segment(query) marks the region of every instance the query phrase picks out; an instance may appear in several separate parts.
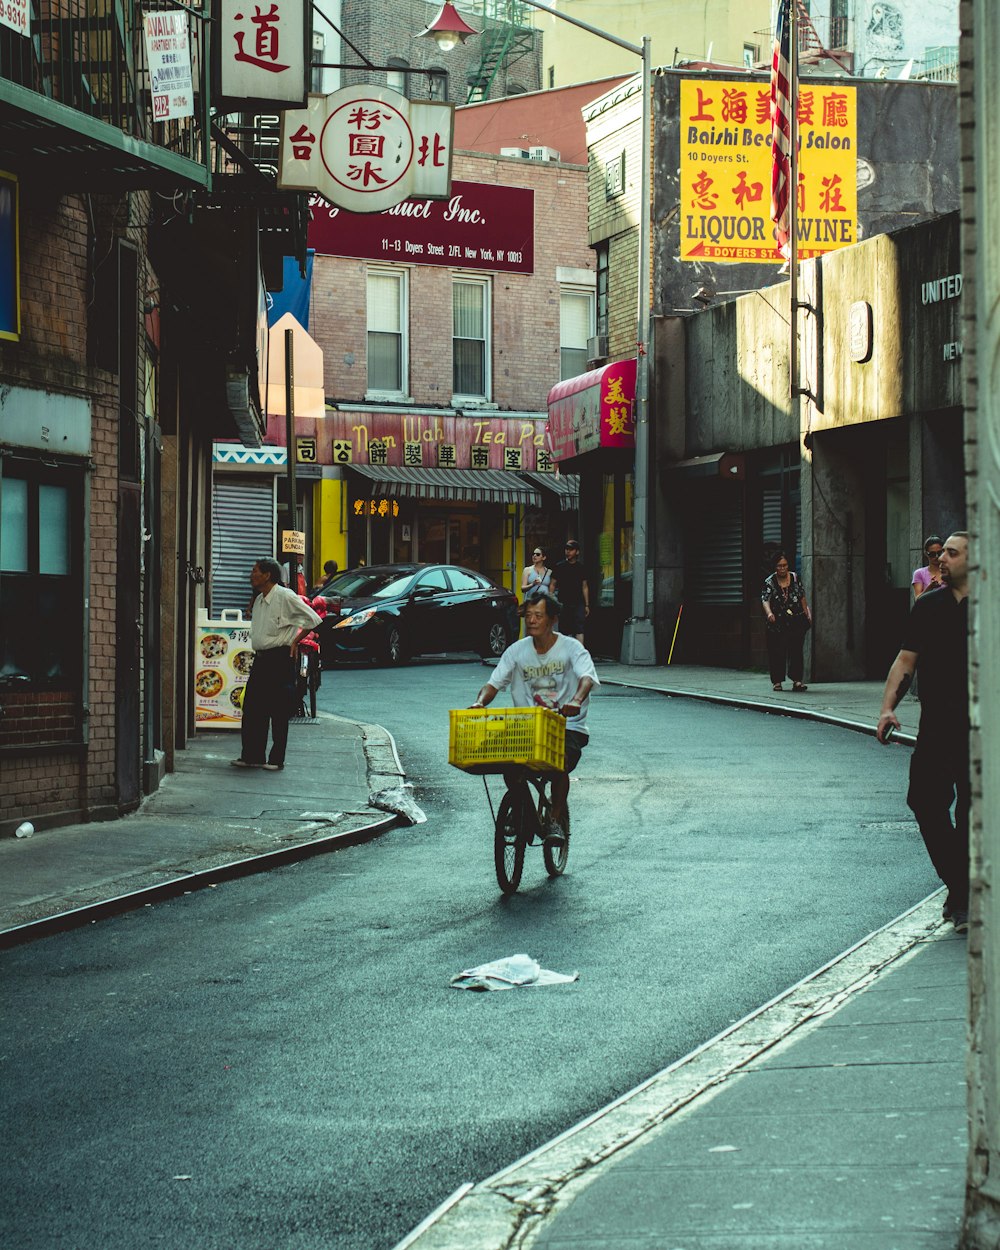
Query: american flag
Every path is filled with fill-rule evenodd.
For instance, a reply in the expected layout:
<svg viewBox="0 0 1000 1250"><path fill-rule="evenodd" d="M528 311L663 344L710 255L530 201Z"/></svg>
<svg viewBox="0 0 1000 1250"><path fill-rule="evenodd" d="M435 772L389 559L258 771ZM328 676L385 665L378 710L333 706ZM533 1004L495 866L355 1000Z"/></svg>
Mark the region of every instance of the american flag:
<svg viewBox="0 0 1000 1250"><path fill-rule="evenodd" d="M791 171L793 89L790 53L790 0L780 0L779 4L771 71L770 102L772 165L771 194L771 218L775 225L778 250L787 260L790 256L790 237L789 194Z"/></svg>

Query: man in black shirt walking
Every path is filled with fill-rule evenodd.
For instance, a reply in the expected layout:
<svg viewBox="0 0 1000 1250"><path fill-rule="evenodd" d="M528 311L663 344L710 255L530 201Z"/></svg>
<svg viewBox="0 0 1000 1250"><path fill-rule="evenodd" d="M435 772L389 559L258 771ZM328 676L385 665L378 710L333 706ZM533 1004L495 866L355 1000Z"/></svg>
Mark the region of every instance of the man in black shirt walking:
<svg viewBox="0 0 1000 1250"><path fill-rule="evenodd" d="M913 811L935 870L948 889L943 914L960 933L968 929L970 780L969 773L969 722L967 677L968 589L968 533L955 531L946 540L939 560L943 586L923 593L911 609L901 649L890 670L885 687L877 731L878 740L885 745L889 731L900 726L894 711L912 684L914 673L919 671L921 711L919 733L911 761L907 804ZM954 824L950 811L955 804Z"/></svg>
<svg viewBox="0 0 1000 1250"><path fill-rule="evenodd" d="M589 588L584 568L579 562L579 544L575 539L568 539L565 545L565 559L557 563L554 569L552 591L562 605L559 621L559 632L574 636L583 644L586 617L590 614Z"/></svg>

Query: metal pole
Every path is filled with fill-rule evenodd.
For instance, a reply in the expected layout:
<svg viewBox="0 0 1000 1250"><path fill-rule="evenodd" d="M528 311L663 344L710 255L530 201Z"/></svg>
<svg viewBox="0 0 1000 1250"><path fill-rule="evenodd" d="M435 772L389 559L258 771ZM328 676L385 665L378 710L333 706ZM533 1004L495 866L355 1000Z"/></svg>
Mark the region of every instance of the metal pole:
<svg viewBox="0 0 1000 1250"><path fill-rule="evenodd" d="M295 462L294 417L294 378L293 331L290 327L284 333L285 361L286 449L287 478L289 501L289 531L296 531L296 485ZM292 588L296 589L296 575L298 564L298 554L290 553L289 565L292 572Z"/></svg>
<svg viewBox="0 0 1000 1250"><path fill-rule="evenodd" d="M632 617L626 624L622 648L622 662L649 665L655 663L655 647L647 591L647 548L649 480L649 371L651 208L651 69L650 38L644 35L642 47L642 99L641 122L642 132L637 319L637 349L633 520Z"/></svg>

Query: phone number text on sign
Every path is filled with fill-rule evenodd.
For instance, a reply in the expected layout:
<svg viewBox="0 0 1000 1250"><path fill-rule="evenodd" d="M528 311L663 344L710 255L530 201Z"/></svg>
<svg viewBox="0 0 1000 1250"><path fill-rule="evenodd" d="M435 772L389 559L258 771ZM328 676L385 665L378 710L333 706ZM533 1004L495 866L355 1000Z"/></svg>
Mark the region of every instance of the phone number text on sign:
<svg viewBox="0 0 1000 1250"><path fill-rule="evenodd" d="M0 5L0 24L5 26L24 36L28 36L30 32L30 13L27 0L4 0Z"/></svg>

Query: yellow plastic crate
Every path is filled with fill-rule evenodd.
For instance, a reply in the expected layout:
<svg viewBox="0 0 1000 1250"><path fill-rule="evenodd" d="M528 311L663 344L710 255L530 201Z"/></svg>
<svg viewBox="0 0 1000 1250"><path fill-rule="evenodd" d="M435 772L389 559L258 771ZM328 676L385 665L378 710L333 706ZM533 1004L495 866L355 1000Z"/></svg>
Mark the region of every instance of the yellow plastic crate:
<svg viewBox="0 0 1000 1250"><path fill-rule="evenodd" d="M538 771L563 770L565 757L565 717L543 707L486 709L450 710L449 764L473 774L498 773L511 765L523 765Z"/></svg>

